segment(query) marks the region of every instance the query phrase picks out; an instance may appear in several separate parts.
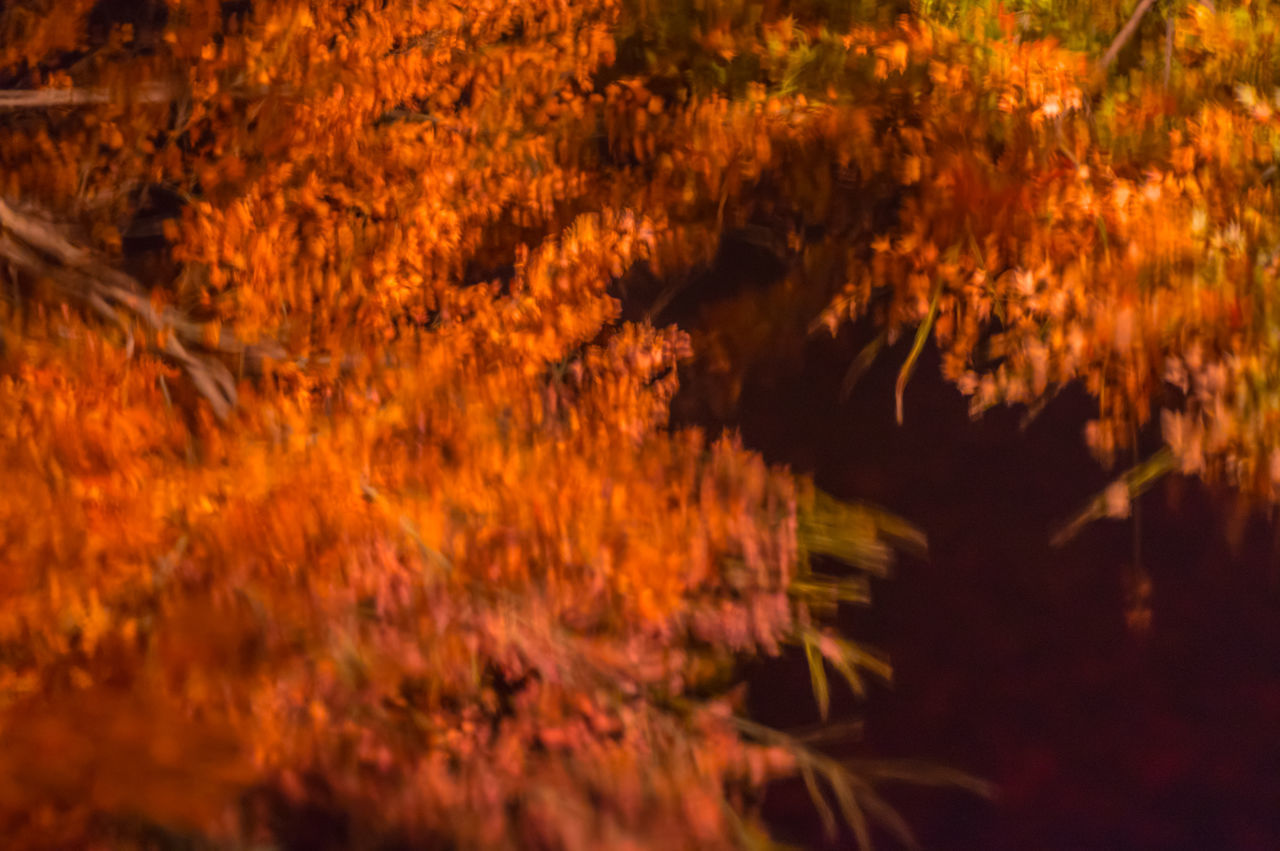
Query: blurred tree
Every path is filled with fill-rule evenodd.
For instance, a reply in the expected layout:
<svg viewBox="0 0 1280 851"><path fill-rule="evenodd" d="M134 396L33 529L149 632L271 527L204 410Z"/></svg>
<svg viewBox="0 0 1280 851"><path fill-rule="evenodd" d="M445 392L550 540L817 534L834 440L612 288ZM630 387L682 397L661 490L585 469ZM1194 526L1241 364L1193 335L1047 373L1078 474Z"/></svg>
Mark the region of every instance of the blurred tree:
<svg viewBox="0 0 1280 851"><path fill-rule="evenodd" d="M735 719L722 674L738 655L802 644L825 704L825 659L857 687L860 668L886 674L881 660L814 628L814 609L863 598L857 583L808 573L807 552L838 552L874 571L901 530L870 512L834 506L734 442L666 425L678 367L694 352L725 382L809 332L870 314L883 333L853 369L912 334L897 386L900 419L916 357L930 339L976 414L1001 401L1037 410L1066 383L1083 382L1100 404L1085 438L1103 462L1134 450L1139 429L1158 420L1167 447L1127 471L1076 519L1127 515L1133 497L1170 469L1224 480L1267 500L1280 484L1280 339L1276 311L1279 24L1271 2L855 3L830 0L634 0L506 3L169 0L145 4L15 0L0 13L0 255L5 259L0 447L10 495L1 501L0 730L67 750L69 768L33 774L34 750L11 749L0 762L0 824L21 843L63 845L142 823L190 822L210 836L241 839L272 828L247 803L237 820L226 802L326 802L352 819L350 835L477 845L735 844L745 799L774 768L818 774L861 839L867 812L895 824L862 778ZM700 272L738 245L770 269L742 298L708 301ZM684 298L704 312L692 334L653 325ZM162 792L177 778L201 782L203 809L178 806ZM146 729L167 730L153 753L137 744ZM648 308L624 322L616 293ZM113 794L126 763L133 795Z"/></svg>
<svg viewBox="0 0 1280 851"><path fill-rule="evenodd" d="M882 573L893 547L923 542L893 517L831 502L733 440L667 428L667 410L690 339L676 328L622 320L613 285L640 262L663 281L711 255L722 232L757 214L785 232L838 217L831 182L783 156L812 148L871 179L871 120L838 89L825 103L770 91L763 80L827 74L806 64L884 48L897 69L897 30L813 35L759 4L627 7L615 2L345 2L174 0L144 4L16 0L0 17L0 251L5 273L0 325L7 343L0 383L0 564L0 831L13 848L313 842L293 828L323 818L337 844L492 847L722 847L761 838L751 804L770 776L801 770L825 815L833 799L863 841L869 817L910 838L862 774L736 716L731 668L741 656L803 645L825 715L828 665L858 691L864 675L888 676L884 659L821 628L821 616L867 597L863 578L815 573L807 557L825 552ZM754 26L763 34L744 65L732 60ZM813 37L816 53L799 66L789 55ZM809 198L804 217L777 202Z"/></svg>

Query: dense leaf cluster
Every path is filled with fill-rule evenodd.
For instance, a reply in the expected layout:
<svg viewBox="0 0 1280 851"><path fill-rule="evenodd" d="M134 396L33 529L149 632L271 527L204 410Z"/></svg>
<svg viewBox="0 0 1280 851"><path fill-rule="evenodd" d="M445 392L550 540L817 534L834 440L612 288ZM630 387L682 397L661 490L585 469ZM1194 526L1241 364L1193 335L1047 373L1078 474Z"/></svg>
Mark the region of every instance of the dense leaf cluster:
<svg viewBox="0 0 1280 851"><path fill-rule="evenodd" d="M667 410L690 339L677 329L621 320L615 282L642 261L659 273L689 265L714 242L731 196L761 177L805 123L842 121L838 109L812 114L722 95L681 104L617 62L617 35L639 19L616 3L254 2L61 3L23 0L0 11L0 255L4 260L0 378L0 584L0 830L10 848L145 845L161 835L232 846L263 841L318 848L305 822L326 826L323 840L353 847L717 847L757 836L749 805L769 777L797 768L823 776L860 832L864 812L891 817L864 779L740 718L724 676L738 658L800 641L860 689L862 672L888 673L882 658L822 631L817 615L866 596L865 585L812 572L806 553L829 550L881 570L887 538L912 536L870 513L815 502L812 488L726 438L667 428ZM677 132L694 148L666 149Z"/></svg>
<svg viewBox="0 0 1280 851"><path fill-rule="evenodd" d="M1277 321L1280 20L1270 2L868 3L756 0L274 2L19 0L0 11L0 330L0 460L9 486L0 502L0 736L17 744L0 752L0 829L32 847L138 834L138 823L236 841L283 835L279 812L320 804L346 815L350 841L584 847L733 845L751 837L742 796L782 769L821 774L861 837L865 810L894 822L863 781L739 719L719 683L735 656L802 644L825 705L824 659L853 684L884 661L821 630L815 619L838 602L865 599L861 582L812 574L808 552L832 552L875 570L898 529L880 517L829 504L734 441L667 427L677 368L693 354L729 387L746 366L809 332L870 315L883 334L854 369L904 334L914 334L898 394L929 339L977 413L999 402L1039 408L1067 383L1083 382L1100 406L1085 438L1103 461L1135 448L1141 428L1158 421L1168 448L1126 474L1088 513L1124 514L1131 496L1170 468L1226 480L1269 500L1280 485L1280 326ZM733 238L774 256L779 279L747 297L715 306L695 334L622 318L618 294L664 306Z"/></svg>

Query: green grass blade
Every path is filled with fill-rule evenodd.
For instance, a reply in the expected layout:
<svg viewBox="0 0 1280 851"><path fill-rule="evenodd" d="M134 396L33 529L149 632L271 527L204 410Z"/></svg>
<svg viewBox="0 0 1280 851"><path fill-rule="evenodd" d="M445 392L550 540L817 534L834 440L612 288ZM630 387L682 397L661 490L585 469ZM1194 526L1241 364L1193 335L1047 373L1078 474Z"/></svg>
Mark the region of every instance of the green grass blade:
<svg viewBox="0 0 1280 851"><path fill-rule="evenodd" d="M1082 509L1060 527L1051 539L1052 546L1059 547L1070 541L1090 522L1107 516L1107 493L1114 485L1123 484L1131 501L1149 489L1165 475L1176 468L1176 460L1171 449L1165 446L1145 461L1129 469L1086 503Z"/></svg>
<svg viewBox="0 0 1280 851"><path fill-rule="evenodd" d="M896 418L899 425L903 424L903 397L906 385L909 380L918 359L927 341L938 312L942 290L942 282L940 278L934 289L926 317L917 328L912 347L900 371L895 389L896 407Z"/></svg>
<svg viewBox="0 0 1280 851"><path fill-rule="evenodd" d="M829 686L824 667L823 655L816 639L812 634L806 633L802 637L806 658L808 665L813 693L819 709L820 716L824 721L828 718L830 699Z"/></svg>

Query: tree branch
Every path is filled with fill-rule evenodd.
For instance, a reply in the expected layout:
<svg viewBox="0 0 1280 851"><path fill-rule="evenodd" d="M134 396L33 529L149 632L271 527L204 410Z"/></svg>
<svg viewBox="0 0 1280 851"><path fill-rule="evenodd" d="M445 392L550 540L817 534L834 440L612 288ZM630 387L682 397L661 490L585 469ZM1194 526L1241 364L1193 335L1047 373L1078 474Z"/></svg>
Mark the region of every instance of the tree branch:
<svg viewBox="0 0 1280 851"><path fill-rule="evenodd" d="M217 418L225 421L237 403L235 379L216 354L232 354L244 357L255 369L266 359L283 359L284 349L273 342L245 344L223 330L215 342L206 340L203 327L172 308L157 309L145 295L143 286L130 276L105 264L89 250L73 244L48 222L20 213L0 198L0 255L26 274L47 279L108 322L120 326L126 335L126 351L133 352L132 324L120 315L122 310L147 329L158 342L154 348L184 368L202 396L208 400Z"/></svg>
<svg viewBox="0 0 1280 851"><path fill-rule="evenodd" d="M9 89L0 90L0 112L88 106L110 103L161 104L180 99L188 92L183 85L172 82L152 82L116 91L103 88L75 88ZM294 92L291 86L245 85L236 84L220 89L237 98L260 98L272 93L288 95Z"/></svg>
<svg viewBox="0 0 1280 851"><path fill-rule="evenodd" d="M121 96L106 89L64 88L46 88L33 90L13 89L0 91L0 111L62 107L72 107L101 104L119 100ZM128 90L126 99L135 103L163 103L174 99L182 93L178 86L166 83L150 83Z"/></svg>
<svg viewBox="0 0 1280 851"><path fill-rule="evenodd" d="M1104 71L1112 64L1119 52L1132 37L1145 14L1153 4L1155 0L1143 0L1137 7L1129 20L1117 35L1098 64L1098 71Z"/></svg>

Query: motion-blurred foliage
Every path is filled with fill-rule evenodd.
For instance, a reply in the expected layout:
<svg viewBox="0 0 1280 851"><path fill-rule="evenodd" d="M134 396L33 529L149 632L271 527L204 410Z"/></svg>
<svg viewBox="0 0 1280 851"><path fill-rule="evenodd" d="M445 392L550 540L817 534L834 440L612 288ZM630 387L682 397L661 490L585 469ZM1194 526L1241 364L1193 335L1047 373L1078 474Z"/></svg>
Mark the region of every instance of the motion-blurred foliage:
<svg viewBox="0 0 1280 851"><path fill-rule="evenodd" d="M863 776L735 715L734 660L794 642L809 656L818 704L829 700L828 667L856 690L885 660L820 626L838 602L865 602L865 579L814 573L807 555L827 552L873 572L916 534L891 518L829 501L734 441L667 426L678 365L695 355L727 375L776 350L779 339L871 314L889 341L915 334L899 383L899 416L915 359L930 338L976 413L1000 401L1040 406L1067 382L1083 381L1101 405L1087 441L1108 462L1157 416L1169 448L1098 503L1111 513L1165 468L1223 478L1267 499L1280 483L1280 326L1276 322L1277 19L1269 2L897 3L754 0L219 2L215 0L15 0L0 10L0 453L6 491L0 498L0 828L15 848L145 844L164 836L319 846L299 814L331 813L325 840L340 846L719 847L763 840L751 806L768 777L799 770L826 819L833 799L861 841L870 819L907 836ZM783 271L770 287L713 311L716 322L693 333L620 319L619 284L643 267L656 309L732 236L765 248Z"/></svg>

